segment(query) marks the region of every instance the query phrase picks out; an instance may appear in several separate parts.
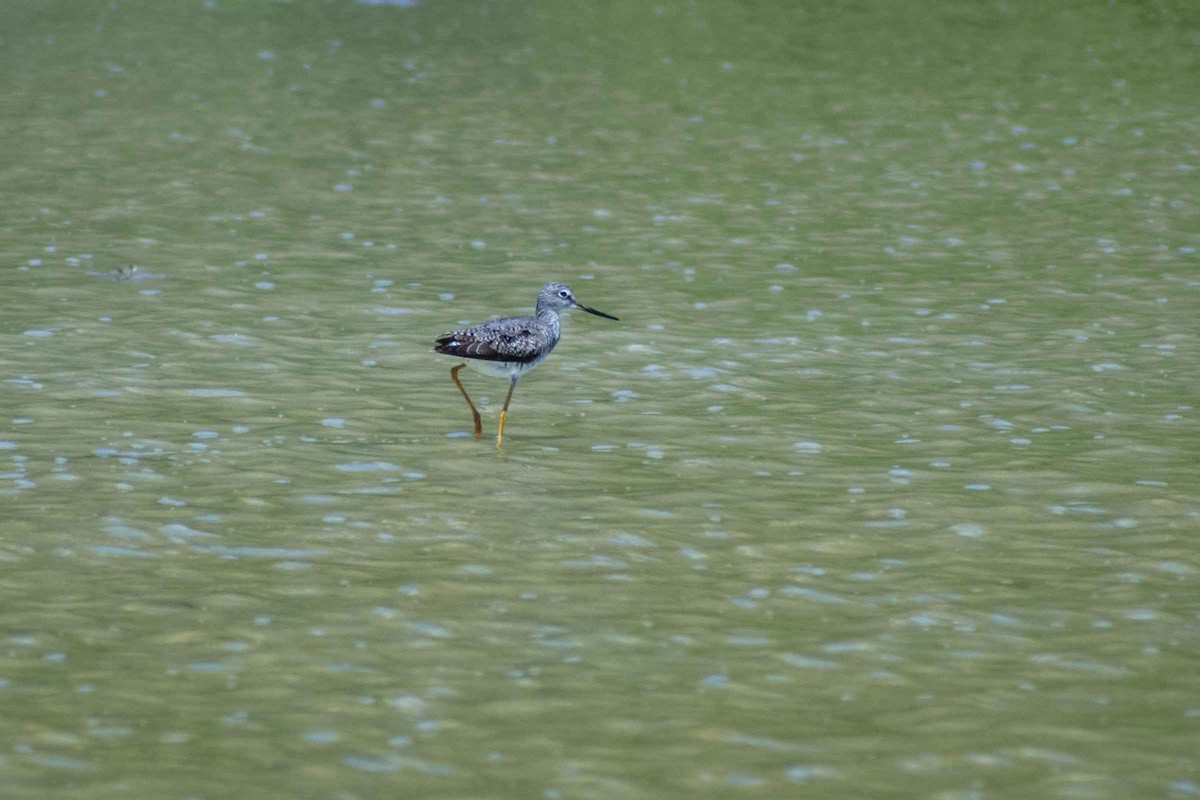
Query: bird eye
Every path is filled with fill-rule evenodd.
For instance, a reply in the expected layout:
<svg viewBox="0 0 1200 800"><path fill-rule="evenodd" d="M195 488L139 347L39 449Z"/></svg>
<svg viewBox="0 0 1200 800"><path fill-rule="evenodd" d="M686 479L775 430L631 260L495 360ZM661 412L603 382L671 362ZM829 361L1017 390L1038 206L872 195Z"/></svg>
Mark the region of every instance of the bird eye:
<svg viewBox="0 0 1200 800"><path fill-rule="evenodd" d="M570 296L570 292L565 289L559 291L559 296L564 299L568 299Z"/></svg>

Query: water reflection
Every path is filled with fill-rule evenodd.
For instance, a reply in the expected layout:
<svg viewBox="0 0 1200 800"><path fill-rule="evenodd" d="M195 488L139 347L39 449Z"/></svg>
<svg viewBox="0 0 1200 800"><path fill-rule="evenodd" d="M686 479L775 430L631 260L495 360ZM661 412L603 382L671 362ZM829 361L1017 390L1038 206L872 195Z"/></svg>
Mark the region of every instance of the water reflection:
<svg viewBox="0 0 1200 800"><path fill-rule="evenodd" d="M86 275L114 281L126 281L133 282L145 280L157 280L165 278L165 275L147 271L139 265L126 265L115 269L104 271L86 271Z"/></svg>

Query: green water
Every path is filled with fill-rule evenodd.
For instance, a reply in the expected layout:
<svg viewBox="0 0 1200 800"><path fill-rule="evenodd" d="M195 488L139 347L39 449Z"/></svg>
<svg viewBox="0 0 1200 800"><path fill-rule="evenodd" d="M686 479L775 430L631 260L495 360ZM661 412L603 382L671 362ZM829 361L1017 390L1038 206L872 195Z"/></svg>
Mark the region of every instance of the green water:
<svg viewBox="0 0 1200 800"><path fill-rule="evenodd" d="M980 798L1183 798L1200 796L1200 600L1199 247L1200 17L1190 3L517 3L432 0L411 7L344 2L78 3L9 1L0 35L0 371L0 795L17 798ZM492 444L505 381L463 374L485 417L482 442L431 339L462 324L527 310L544 279L571 282L581 301L622 318L618 323L575 312L554 355L517 386L502 452ZM132 263L145 278L112 280Z"/></svg>

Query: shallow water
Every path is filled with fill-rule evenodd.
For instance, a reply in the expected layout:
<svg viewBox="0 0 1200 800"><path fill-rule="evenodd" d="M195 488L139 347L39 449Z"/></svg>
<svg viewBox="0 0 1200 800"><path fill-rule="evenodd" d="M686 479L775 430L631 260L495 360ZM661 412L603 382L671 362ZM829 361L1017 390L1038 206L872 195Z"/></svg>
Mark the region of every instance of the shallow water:
<svg viewBox="0 0 1200 800"><path fill-rule="evenodd" d="M1197 430L1196 20L1186 6L926 5L920 17L879 2L844 8L621 3L532 10L513 4L215 4L176 8L17 3L0 57L13 88L4 95L3 324L0 328L0 771L15 797L850 797L1189 797L1198 795ZM543 280L561 279L620 323L573 313L557 351L517 386L502 451L491 440L507 382L464 372L486 426L480 442L432 337L495 314L527 312ZM161 280L97 280L133 262Z"/></svg>

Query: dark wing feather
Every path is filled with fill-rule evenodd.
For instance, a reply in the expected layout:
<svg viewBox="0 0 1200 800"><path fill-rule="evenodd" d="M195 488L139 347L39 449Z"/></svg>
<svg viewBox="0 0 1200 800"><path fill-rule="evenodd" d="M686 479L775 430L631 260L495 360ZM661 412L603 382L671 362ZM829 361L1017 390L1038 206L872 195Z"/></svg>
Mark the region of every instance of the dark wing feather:
<svg viewBox="0 0 1200 800"><path fill-rule="evenodd" d="M435 339L434 352L466 358L523 363L534 361L542 352L543 343L533 325L512 325L498 326L485 324L473 328L448 333Z"/></svg>

